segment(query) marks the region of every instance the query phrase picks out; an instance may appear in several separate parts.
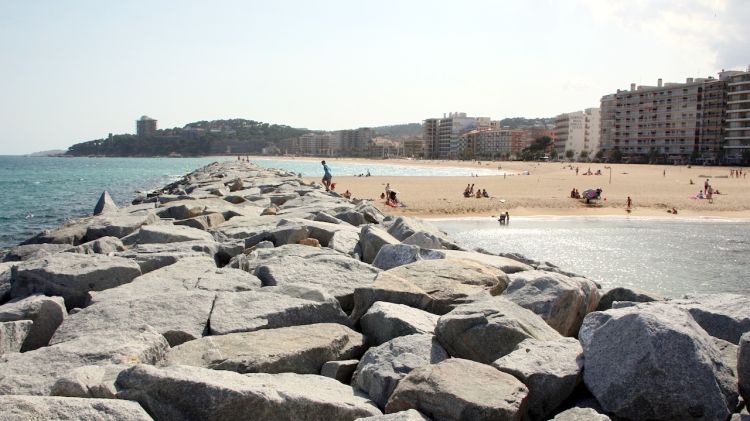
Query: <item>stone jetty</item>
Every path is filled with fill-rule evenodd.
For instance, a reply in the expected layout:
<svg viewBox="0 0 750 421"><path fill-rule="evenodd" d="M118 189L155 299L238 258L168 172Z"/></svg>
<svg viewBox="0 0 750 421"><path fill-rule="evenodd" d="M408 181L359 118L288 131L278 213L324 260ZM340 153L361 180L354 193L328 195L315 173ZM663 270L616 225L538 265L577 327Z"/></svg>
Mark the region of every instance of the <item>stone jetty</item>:
<svg viewBox="0 0 750 421"><path fill-rule="evenodd" d="M232 161L208 165L153 193L135 199L130 206L119 207L104 193L93 214L44 232L5 252L0 268L0 419L236 420L748 420L745 404L750 398L750 297L739 295L697 295L668 300L651 293L622 288L603 291L595 281L512 253L501 255L463 248L430 223L412 218L385 216L368 201L350 200L303 181L294 174Z"/></svg>

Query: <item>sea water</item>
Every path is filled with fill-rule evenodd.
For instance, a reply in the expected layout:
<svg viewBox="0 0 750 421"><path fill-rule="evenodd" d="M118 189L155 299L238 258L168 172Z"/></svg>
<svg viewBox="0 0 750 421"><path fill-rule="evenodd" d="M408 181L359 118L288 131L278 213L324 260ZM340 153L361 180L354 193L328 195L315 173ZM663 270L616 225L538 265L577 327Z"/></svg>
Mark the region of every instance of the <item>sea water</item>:
<svg viewBox="0 0 750 421"><path fill-rule="evenodd" d="M692 293L727 292L750 295L750 221L717 219L654 219L631 217L512 217L509 225L501 225L493 218L477 218L457 220L438 220L432 221L449 234L461 245L471 249L480 247L492 252L519 253L537 261L548 261L565 270L589 277L601 283L603 287L625 286L655 292L672 298Z"/></svg>
<svg viewBox="0 0 750 421"><path fill-rule="evenodd" d="M55 227L72 217L79 217L91 214L96 203L103 191L107 190L119 206L128 205L139 191L146 191L161 187L193 170L215 161L227 159L214 157L194 158L73 158L0 156L0 248L13 246L45 229Z"/></svg>
<svg viewBox="0 0 750 421"><path fill-rule="evenodd" d="M436 167L417 165L403 165L388 163L366 163L343 161L326 158L326 162L331 170L333 176L352 176L365 175L369 172L373 176L468 176L475 175L484 176L505 174L502 170L495 167L496 163L486 166L474 168L458 167ZM323 175L321 160L293 159L252 159L251 162L263 167L284 169L306 177Z"/></svg>

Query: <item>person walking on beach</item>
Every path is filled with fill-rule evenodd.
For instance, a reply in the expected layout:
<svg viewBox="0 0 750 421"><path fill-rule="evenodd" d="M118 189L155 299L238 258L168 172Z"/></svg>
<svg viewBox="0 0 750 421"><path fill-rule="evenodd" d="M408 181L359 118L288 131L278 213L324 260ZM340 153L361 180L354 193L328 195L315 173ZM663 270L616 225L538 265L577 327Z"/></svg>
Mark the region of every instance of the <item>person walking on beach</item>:
<svg viewBox="0 0 750 421"><path fill-rule="evenodd" d="M627 199L626 205L626 209L631 209L632 205L632 200L630 196L628 196Z"/></svg>
<svg viewBox="0 0 750 421"><path fill-rule="evenodd" d="M324 159L321 163L323 165L324 175L322 179L322 183L324 184L326 192L330 191L332 176L330 169L327 165Z"/></svg>
<svg viewBox="0 0 750 421"><path fill-rule="evenodd" d="M705 195L708 191L709 184L709 180L707 178L706 181L704 183L704 193Z"/></svg>

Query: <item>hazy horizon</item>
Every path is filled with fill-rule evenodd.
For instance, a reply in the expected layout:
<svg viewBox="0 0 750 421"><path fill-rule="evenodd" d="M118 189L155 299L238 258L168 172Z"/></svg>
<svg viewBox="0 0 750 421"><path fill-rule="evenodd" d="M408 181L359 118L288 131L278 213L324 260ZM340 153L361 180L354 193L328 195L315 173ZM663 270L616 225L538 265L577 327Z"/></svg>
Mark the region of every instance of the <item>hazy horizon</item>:
<svg viewBox="0 0 750 421"><path fill-rule="evenodd" d="M74 143L106 137L108 133L135 133L135 120L145 114L158 120L160 128L180 127L194 121L236 117L321 131L419 122L454 110L495 119L514 117L548 117L599 105L600 96L637 84L654 85L659 77L666 82L684 82L687 77L716 76L721 69L746 69L750 62L750 2L739 0L646 1L541 0L531 3L475 1L461 3L436 1L356 3L342 1L265 3L225 1L211 3L174 1L111 3L78 1L64 2L0 2L0 49L4 63L0 70L4 90L0 105L3 127L1 154L22 154L51 149L65 149Z"/></svg>

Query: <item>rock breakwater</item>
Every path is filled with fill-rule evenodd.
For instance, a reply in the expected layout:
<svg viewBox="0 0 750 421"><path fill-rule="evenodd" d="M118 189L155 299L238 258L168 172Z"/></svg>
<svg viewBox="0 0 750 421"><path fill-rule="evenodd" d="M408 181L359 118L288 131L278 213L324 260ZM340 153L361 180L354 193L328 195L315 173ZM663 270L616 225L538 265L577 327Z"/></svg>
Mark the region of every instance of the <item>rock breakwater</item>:
<svg viewBox="0 0 750 421"><path fill-rule="evenodd" d="M517 255L494 255L482 250L465 250L425 220L385 216L369 202L346 199L284 171L265 169L243 162L213 163L121 209L103 197L93 216L77 219L34 237L5 253L0 274L0 418L25 419L62 417L175 420L298 420L413 419L428 420L663 419L725 420L742 410L740 391L747 400L750 317L749 297L726 294L667 300L652 294L620 288L603 292L594 281Z"/></svg>

